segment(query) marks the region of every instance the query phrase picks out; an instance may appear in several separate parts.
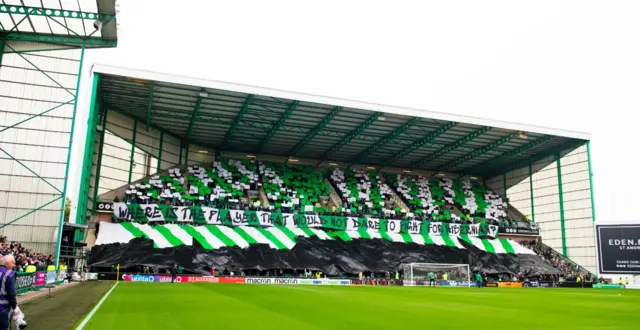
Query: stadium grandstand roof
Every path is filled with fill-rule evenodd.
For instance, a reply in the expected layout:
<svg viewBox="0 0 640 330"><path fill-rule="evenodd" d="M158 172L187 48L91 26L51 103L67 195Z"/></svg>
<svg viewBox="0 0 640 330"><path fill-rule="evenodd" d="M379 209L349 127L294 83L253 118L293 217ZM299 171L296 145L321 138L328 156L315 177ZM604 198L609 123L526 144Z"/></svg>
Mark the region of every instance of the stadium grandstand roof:
<svg viewBox="0 0 640 330"><path fill-rule="evenodd" d="M0 4L0 46L4 45L5 53L15 53L42 50L53 50L79 48L84 44L86 48L96 48L117 47L117 29L115 0L3 0Z"/></svg>
<svg viewBox="0 0 640 330"><path fill-rule="evenodd" d="M371 166L377 169L393 168L484 176L499 174L555 154L572 150L589 140L589 134L451 114L327 97L189 77L96 64L92 70L102 74L99 90L105 107L122 113L150 126L189 142L222 151L241 152L251 155L272 155L335 162L341 165L358 164Z"/></svg>

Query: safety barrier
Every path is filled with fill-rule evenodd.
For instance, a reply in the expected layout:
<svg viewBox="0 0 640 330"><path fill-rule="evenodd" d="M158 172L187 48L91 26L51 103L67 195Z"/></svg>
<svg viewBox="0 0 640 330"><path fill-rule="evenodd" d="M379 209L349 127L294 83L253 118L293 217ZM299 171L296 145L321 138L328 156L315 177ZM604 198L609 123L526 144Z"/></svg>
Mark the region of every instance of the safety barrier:
<svg viewBox="0 0 640 330"><path fill-rule="evenodd" d="M61 271L35 272L30 273L20 272L16 272L16 293L19 295L24 294L31 291L37 291L49 284L57 285L61 284L66 276L66 270L59 270Z"/></svg>

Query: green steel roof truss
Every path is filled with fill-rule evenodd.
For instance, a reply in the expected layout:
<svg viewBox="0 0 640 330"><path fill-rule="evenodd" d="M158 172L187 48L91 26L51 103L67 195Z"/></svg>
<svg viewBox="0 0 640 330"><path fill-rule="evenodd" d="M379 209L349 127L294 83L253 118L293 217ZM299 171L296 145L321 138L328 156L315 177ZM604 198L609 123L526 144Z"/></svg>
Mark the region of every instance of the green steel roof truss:
<svg viewBox="0 0 640 330"><path fill-rule="evenodd" d="M552 136L547 135L542 137L521 146L517 148L497 156L492 159L477 165L469 168L465 168L461 169L466 171L468 169L473 173L477 171L483 171L494 165L498 165L500 162L516 156L521 154L539 145L548 141L552 140Z"/></svg>
<svg viewBox="0 0 640 330"><path fill-rule="evenodd" d="M289 118L300 102L296 100L290 104L280 119L276 122L272 128L262 140L256 148L256 152L260 152L266 144L268 144L275 135L282 127L288 118Z"/></svg>
<svg viewBox="0 0 640 330"><path fill-rule="evenodd" d="M376 152L380 148L387 144L396 138L400 135L404 133L412 126L419 122L419 118L415 117L410 120L396 129L392 132L386 135L377 141L370 147L353 157L350 162L356 161L363 164L368 156Z"/></svg>
<svg viewBox="0 0 640 330"><path fill-rule="evenodd" d="M253 94L249 94L245 100L240 110L236 116L225 136L222 142L220 147L224 147L228 144L231 137L235 131L242 118L247 111L249 106L253 100L254 96Z"/></svg>
<svg viewBox="0 0 640 330"><path fill-rule="evenodd" d="M410 145L388 159L383 165L388 165L393 163L425 145L437 138L443 134L450 129L456 126L459 123L453 122L449 122L441 126L437 129L429 133L419 140L414 142Z"/></svg>
<svg viewBox="0 0 640 330"><path fill-rule="evenodd" d="M187 132L186 141L189 142L191 138L192 132L196 119L198 116L201 106L203 97L200 94L197 98L196 104L192 115L189 124Z"/></svg>
<svg viewBox="0 0 640 330"><path fill-rule="evenodd" d="M453 168L474 158L495 149L500 146L517 137L517 134L510 134L499 139L479 149L476 149L471 152L452 161L444 165L437 168L437 170L445 170Z"/></svg>
<svg viewBox="0 0 640 330"><path fill-rule="evenodd" d="M462 146L468 142L489 131L492 127L487 127L485 126L459 139L452 143L447 145L433 153L420 160L416 162L411 165L412 168L419 168L425 164L446 154Z"/></svg>
<svg viewBox="0 0 640 330"><path fill-rule="evenodd" d="M333 153L337 151L352 140L363 132L377 120L384 113L380 112L376 112L359 126L355 129L346 134L342 139L332 146L323 154L321 158L326 158Z"/></svg>

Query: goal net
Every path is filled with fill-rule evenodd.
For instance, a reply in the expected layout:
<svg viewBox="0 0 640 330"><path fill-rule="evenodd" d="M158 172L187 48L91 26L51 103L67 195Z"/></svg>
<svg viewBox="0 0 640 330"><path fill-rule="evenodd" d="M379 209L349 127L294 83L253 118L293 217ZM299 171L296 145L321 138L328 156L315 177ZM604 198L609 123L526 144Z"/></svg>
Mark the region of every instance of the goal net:
<svg viewBox="0 0 640 330"><path fill-rule="evenodd" d="M470 269L468 264L446 264L424 263L411 263L403 265L403 284L406 286L450 286L454 287L459 286L468 287L472 286Z"/></svg>

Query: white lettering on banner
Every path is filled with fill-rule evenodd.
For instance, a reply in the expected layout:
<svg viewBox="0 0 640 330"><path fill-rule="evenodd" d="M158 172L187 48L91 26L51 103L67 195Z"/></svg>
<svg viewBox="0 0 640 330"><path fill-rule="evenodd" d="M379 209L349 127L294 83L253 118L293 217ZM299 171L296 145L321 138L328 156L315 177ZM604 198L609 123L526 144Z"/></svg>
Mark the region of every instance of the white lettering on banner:
<svg viewBox="0 0 640 330"><path fill-rule="evenodd" d="M244 283L251 284L298 284L298 280L296 279L274 278L246 278Z"/></svg>
<svg viewBox="0 0 640 330"><path fill-rule="evenodd" d="M203 205L202 210L203 212L206 220L208 224L218 225L222 225L222 222L220 218L220 214L219 210L215 208L205 207Z"/></svg>
<svg viewBox="0 0 640 330"><path fill-rule="evenodd" d="M230 212L231 219L233 226L249 226L248 221L245 213L241 210L232 210L228 211Z"/></svg>

